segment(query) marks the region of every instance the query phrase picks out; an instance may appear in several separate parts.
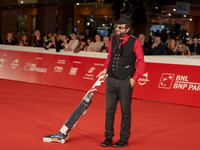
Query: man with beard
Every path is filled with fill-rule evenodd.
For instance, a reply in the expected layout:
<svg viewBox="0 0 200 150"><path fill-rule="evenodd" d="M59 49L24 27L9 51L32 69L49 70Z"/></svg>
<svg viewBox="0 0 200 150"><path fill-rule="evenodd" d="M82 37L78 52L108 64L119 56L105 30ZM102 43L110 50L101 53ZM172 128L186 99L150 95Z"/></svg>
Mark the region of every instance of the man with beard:
<svg viewBox="0 0 200 150"><path fill-rule="evenodd" d="M145 66L144 57L141 41L133 36L131 34L130 36L132 21L126 14L122 14L119 20L115 24L115 35L111 38L108 50L108 56L106 61L104 65L104 70L97 75L97 77L102 76L105 76L108 72L108 76L106 82L107 83L106 88L106 110L105 133L105 139L101 145L101 146L106 147L112 145L112 139L114 135L114 128L113 128L116 109L118 101L119 100L121 107L121 114L122 116L121 123L120 140L113 145L113 147L123 147L128 146L128 141L130 136L131 120L131 108L132 94L133 88L136 82L143 74ZM135 69L135 61L137 66Z"/></svg>

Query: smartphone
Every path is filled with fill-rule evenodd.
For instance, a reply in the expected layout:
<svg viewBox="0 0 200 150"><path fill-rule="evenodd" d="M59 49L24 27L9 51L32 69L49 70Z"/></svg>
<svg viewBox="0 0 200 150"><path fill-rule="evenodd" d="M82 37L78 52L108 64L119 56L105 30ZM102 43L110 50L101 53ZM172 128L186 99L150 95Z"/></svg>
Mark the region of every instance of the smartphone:
<svg viewBox="0 0 200 150"><path fill-rule="evenodd" d="M19 42L22 44L22 41Z"/></svg>

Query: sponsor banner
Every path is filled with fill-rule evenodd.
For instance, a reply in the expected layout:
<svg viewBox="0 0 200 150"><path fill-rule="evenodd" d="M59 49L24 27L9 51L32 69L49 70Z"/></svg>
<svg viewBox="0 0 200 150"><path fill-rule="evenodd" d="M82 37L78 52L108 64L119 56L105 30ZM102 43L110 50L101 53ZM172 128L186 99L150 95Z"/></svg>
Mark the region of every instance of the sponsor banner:
<svg viewBox="0 0 200 150"><path fill-rule="evenodd" d="M87 91L90 89L97 79L96 77L102 69L103 71L105 59L99 58L85 57L69 55L62 55L41 53L18 51L4 50L0 50L0 78L8 79L32 83L42 84ZM134 88L133 93L133 98L143 99L157 101L171 103L187 105L200 107L200 102L199 98L200 94L200 66L167 64L159 63L153 63L147 62L143 76L139 79ZM105 94L106 89L106 85L104 82L101 87L97 87L98 91L96 92Z"/></svg>
<svg viewBox="0 0 200 150"><path fill-rule="evenodd" d="M15 51L0 50L0 78L10 79L15 80L33 83L43 84L62 87L75 89L80 90L85 90L85 91L89 90L97 79L96 76L103 69L104 59L90 58L73 56L63 55L50 54L38 53L27 52ZM102 87L98 87L98 93L105 93L105 84L103 84Z"/></svg>
<svg viewBox="0 0 200 150"><path fill-rule="evenodd" d="M152 63L146 63L145 72L142 78L140 78L136 84L133 92L133 96L136 98L140 98L148 100L152 100L170 103L180 104L194 106L200 106L200 101L198 97L200 96L200 67L198 66L180 65Z"/></svg>

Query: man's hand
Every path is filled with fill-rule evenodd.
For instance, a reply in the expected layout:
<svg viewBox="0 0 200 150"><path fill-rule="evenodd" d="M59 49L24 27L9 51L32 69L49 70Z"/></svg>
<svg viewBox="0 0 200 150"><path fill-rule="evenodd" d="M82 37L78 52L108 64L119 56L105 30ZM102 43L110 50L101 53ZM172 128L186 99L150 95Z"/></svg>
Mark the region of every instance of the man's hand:
<svg viewBox="0 0 200 150"><path fill-rule="evenodd" d="M134 79L130 78L130 81L131 87L135 87L134 86L136 82Z"/></svg>
<svg viewBox="0 0 200 150"><path fill-rule="evenodd" d="M103 76L105 77L106 73L107 73L107 69L105 69L99 73L96 77Z"/></svg>

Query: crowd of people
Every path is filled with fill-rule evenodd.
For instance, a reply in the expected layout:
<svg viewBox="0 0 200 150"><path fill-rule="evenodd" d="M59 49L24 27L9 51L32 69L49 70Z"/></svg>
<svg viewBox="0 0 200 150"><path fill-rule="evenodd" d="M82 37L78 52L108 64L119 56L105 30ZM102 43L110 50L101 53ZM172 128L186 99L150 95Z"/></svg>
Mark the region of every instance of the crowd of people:
<svg viewBox="0 0 200 150"><path fill-rule="evenodd" d="M193 40L185 41L180 37L179 36L173 37L172 38L169 34L167 37L167 40L163 42L160 36L152 36L148 43L146 41L145 43L145 38L144 34L140 34L139 37L138 37L142 44L144 55L200 55L200 49L199 38L197 35L193 36Z"/></svg>
<svg viewBox="0 0 200 150"><path fill-rule="evenodd" d="M96 33L97 34L90 34L90 33L89 29L86 29L85 35L82 31L78 36L76 32L72 32L70 37L68 37L66 33L53 33L49 32L49 33L43 36L41 36L41 34L39 30L34 31L34 36L32 40L32 44L31 46L31 41L28 40L28 36L27 34L23 34L20 41L18 42L17 38L14 37L14 33L12 31L8 33L7 34L7 38L4 42L4 44L2 39L0 39L0 43L3 44L12 45L25 46L42 47L46 50L50 49L51 48L56 49L56 53L62 50L67 51L76 51L77 47L80 51L94 52L98 52L107 53L108 51L109 44L110 40L114 33L112 32L110 35L103 38L100 34ZM196 34L193 38L193 40L189 40L187 43L185 42L178 36L172 38L169 34L167 37L166 41L162 41L162 40L160 36L152 36L149 41L150 42L145 42L145 38L144 34L140 34L138 38L141 42L144 54L145 55L200 55L200 49L199 38Z"/></svg>

